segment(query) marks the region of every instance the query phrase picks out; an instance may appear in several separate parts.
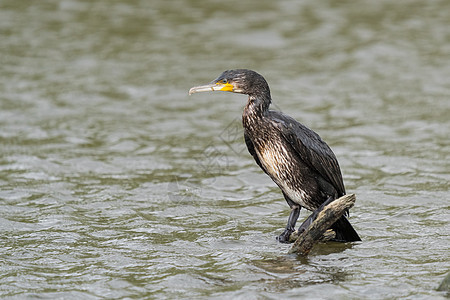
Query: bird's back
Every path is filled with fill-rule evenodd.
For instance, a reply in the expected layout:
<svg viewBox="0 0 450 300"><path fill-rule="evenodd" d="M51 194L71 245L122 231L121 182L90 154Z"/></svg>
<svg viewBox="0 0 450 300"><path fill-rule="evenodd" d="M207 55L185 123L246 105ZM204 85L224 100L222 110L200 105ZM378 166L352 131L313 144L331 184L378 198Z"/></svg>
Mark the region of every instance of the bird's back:
<svg viewBox="0 0 450 300"><path fill-rule="evenodd" d="M275 182L291 200L310 210L317 209L329 196L336 198L345 193L341 172L335 156L329 147L316 133L285 114L275 111L268 111L255 125L245 129L246 142L250 152L258 164Z"/></svg>

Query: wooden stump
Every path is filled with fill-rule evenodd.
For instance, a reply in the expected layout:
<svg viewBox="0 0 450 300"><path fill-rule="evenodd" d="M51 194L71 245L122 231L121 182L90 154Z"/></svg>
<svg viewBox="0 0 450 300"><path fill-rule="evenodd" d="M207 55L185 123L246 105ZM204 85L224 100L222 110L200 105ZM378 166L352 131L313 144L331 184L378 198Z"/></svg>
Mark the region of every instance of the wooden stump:
<svg viewBox="0 0 450 300"><path fill-rule="evenodd" d="M290 254L295 253L301 256L307 256L310 251L315 244L321 241L333 238L333 231L329 229L333 223L334 223L347 211L353 206L356 200L355 194L349 194L335 200L323 208L319 213L316 219L305 231L299 234L289 252ZM296 237L291 235L291 238Z"/></svg>

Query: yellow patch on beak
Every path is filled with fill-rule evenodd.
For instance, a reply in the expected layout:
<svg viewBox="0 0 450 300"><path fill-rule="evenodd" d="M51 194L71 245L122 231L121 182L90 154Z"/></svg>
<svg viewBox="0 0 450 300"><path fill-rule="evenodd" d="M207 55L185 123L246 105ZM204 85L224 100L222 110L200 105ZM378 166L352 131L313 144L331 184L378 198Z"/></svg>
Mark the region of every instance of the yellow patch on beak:
<svg viewBox="0 0 450 300"><path fill-rule="evenodd" d="M234 86L232 84L228 83L222 85L224 86L219 90L224 91L233 92L234 88ZM216 83L221 85L223 84L220 83Z"/></svg>

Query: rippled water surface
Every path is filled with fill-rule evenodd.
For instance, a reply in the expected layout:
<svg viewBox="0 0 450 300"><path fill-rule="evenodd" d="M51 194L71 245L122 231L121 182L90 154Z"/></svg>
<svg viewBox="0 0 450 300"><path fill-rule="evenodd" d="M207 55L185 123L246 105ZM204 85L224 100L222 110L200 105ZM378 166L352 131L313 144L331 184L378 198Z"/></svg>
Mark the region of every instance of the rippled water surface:
<svg viewBox="0 0 450 300"><path fill-rule="evenodd" d="M25 1L5 0L0 2L0 187L0 296L16 298L112 299L117 298L201 298L252 299L305 298L344 299L439 298L445 295L435 290L449 270L450 92L450 1L443 1L236 1L74 1ZM207 83L225 70L238 67L253 68L265 76L271 86L275 109L283 110L319 133L332 147L340 162L347 191L358 195L350 219L364 241L346 245L330 243L317 246L306 260L286 254L290 246L277 243L275 237L283 230L289 210L278 188L259 169L245 149L239 117L247 97L228 93L186 95L191 86Z"/></svg>

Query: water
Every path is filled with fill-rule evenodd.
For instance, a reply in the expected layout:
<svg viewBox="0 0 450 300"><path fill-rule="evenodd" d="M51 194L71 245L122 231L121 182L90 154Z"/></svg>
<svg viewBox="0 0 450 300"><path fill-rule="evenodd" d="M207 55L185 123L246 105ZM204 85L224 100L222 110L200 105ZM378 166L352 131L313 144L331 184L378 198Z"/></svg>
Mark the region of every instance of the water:
<svg viewBox="0 0 450 300"><path fill-rule="evenodd" d="M450 90L450 3L446 1L342 1L279 1L139 1L6 1L0 1L0 229L0 297L13 298L113 299L118 298L223 298L227 299L296 298L348 299L353 298L444 298L436 289L449 270ZM341 164L347 191L358 195L350 219L364 241L350 245L328 244L317 246L306 260L286 254L290 246L276 243L275 237L283 230L289 211L277 187L258 168L244 147L240 117L246 97L225 93L186 95L189 87L209 82L227 68L247 67L262 72L271 86L275 109L281 109L316 130L331 145Z"/></svg>

